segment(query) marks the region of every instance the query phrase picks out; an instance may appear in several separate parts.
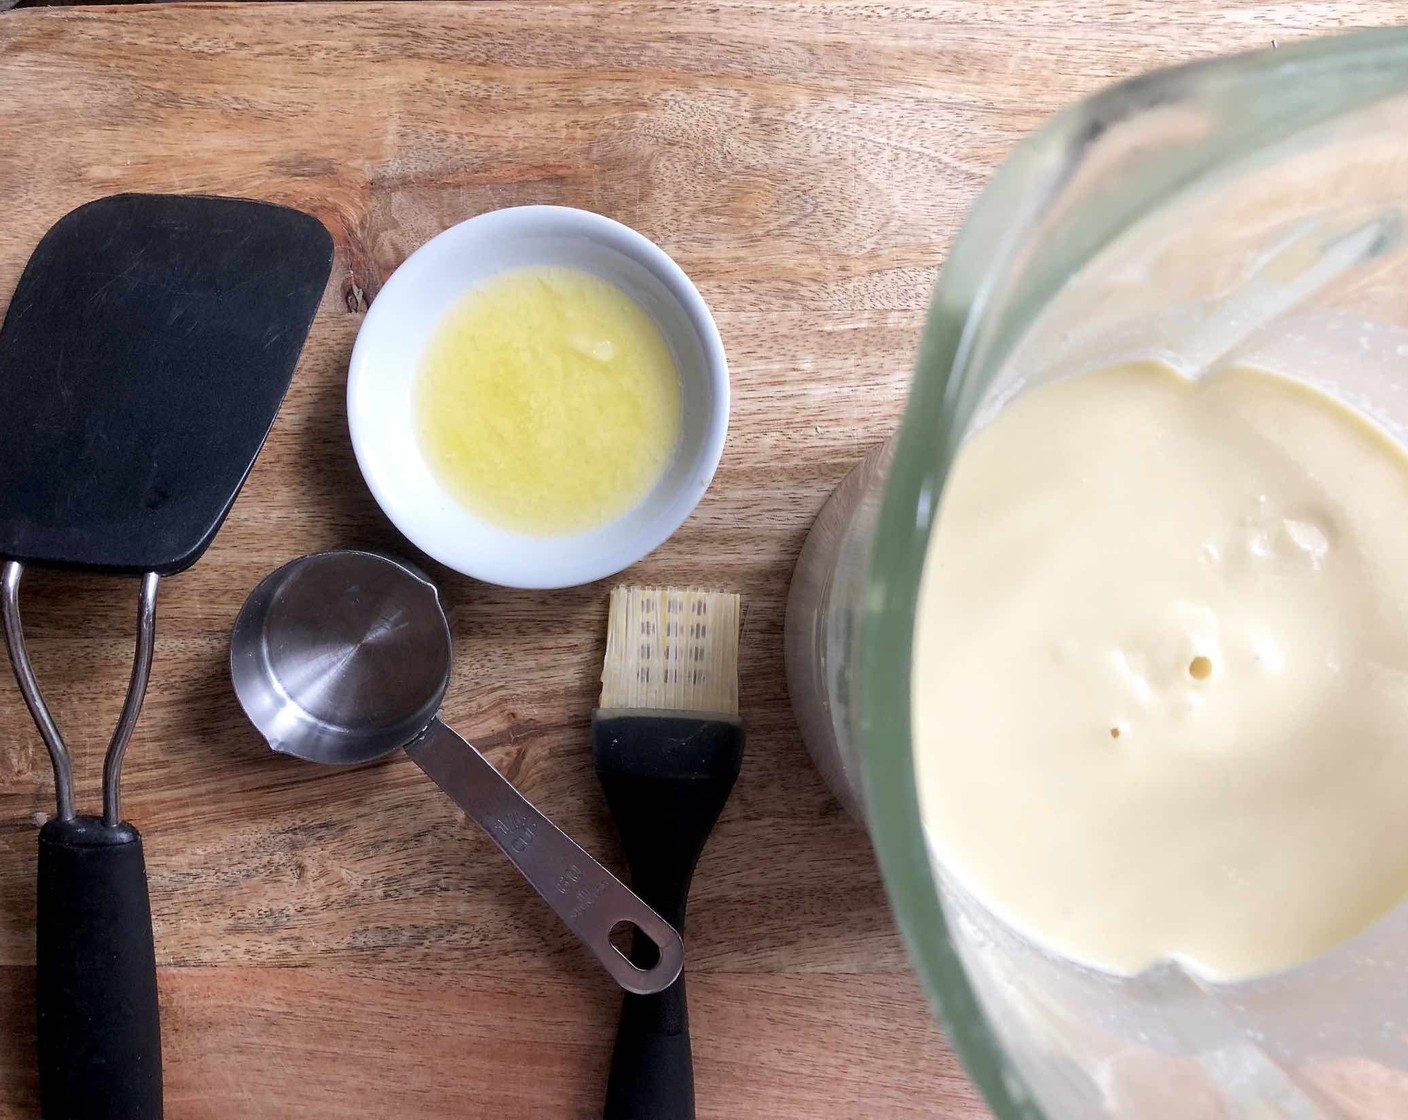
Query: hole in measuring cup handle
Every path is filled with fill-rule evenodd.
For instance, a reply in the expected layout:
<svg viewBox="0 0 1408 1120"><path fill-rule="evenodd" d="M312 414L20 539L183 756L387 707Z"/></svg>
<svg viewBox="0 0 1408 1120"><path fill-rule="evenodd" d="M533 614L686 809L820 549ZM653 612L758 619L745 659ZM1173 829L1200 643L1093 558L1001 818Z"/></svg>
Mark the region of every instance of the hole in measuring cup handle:
<svg viewBox="0 0 1408 1120"><path fill-rule="evenodd" d="M629 919L620 919L610 930L609 939L613 948L635 968L643 973L648 972L660 963L662 955L660 946L640 927Z"/></svg>

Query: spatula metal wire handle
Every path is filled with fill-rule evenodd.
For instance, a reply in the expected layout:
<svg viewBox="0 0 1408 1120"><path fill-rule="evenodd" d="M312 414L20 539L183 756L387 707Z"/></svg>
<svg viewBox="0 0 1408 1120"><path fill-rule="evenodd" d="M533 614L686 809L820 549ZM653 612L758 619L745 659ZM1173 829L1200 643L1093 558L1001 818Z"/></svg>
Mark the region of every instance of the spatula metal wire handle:
<svg viewBox="0 0 1408 1120"><path fill-rule="evenodd" d="M3 571L3 622L10 662L24 700L48 750L55 779L58 820L68 821L75 818L71 756L41 693L24 641L18 596L23 567L18 561L7 561ZM104 759L103 774L103 824L110 828L120 824L120 782L123 759L139 716L148 685L154 645L156 599L159 577L154 571L143 575L139 598L136 649L124 705Z"/></svg>
<svg viewBox="0 0 1408 1120"><path fill-rule="evenodd" d="M4 563L0 604L9 659L22 695L48 751L55 778L57 813L40 830L37 941L37 979L41 1110L44 1120L93 1120L158 1120L162 1112L161 1059L154 953L144 859L139 832L120 818L120 783L122 763L146 694L153 655L158 574L144 573L139 594L136 649L125 701L104 760L102 818L75 813L71 755L42 695L24 641L18 594L24 565L12 559Z"/></svg>

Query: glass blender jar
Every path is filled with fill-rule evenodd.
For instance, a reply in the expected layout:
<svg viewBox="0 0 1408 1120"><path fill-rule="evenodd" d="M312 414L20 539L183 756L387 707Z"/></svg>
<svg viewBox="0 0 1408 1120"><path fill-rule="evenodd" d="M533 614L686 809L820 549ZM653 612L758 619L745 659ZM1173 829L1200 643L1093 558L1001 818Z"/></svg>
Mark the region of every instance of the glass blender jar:
<svg viewBox="0 0 1408 1120"><path fill-rule="evenodd" d="M947 470L965 438L1034 386L1129 359L1156 357L1195 377L1235 363L1262 366L1306 380L1364 413L1408 446L1408 31L1386 29L1151 73L1102 92L1062 113L1012 153L975 205L946 262L931 307L901 431L843 482L819 516L794 574L786 631L789 686L806 743L832 788L868 825L912 959L962 1059L1000 1120L1255 1120L1408 1117L1408 903L1345 945L1300 968L1236 984L1210 984L1170 961L1129 979L1081 967L1022 937L957 887L931 857L920 819L910 738L911 645L919 581Z"/></svg>

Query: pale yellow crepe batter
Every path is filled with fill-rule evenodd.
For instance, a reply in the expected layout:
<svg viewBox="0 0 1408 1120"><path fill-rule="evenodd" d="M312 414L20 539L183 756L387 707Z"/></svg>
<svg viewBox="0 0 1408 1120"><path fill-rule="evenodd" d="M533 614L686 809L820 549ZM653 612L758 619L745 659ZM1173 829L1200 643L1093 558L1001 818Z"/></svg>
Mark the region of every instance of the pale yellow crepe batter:
<svg viewBox="0 0 1408 1120"><path fill-rule="evenodd" d="M1301 963L1362 930L1408 894L1408 455L1377 428L1328 396L1283 376L1241 367L1195 382L1150 362L1107 369L1037 389L1003 411L962 449L944 496L921 587L913 678L913 721L921 803L932 846L949 871L1001 916L1062 955L1124 974L1174 956L1217 979L1241 978Z"/></svg>

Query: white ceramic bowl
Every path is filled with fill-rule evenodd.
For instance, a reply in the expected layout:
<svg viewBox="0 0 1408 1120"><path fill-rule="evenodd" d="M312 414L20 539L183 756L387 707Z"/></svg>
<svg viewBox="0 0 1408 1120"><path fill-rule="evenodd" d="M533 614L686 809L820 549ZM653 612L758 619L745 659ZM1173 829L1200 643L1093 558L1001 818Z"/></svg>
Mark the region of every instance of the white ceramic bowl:
<svg viewBox="0 0 1408 1120"><path fill-rule="evenodd" d="M564 207L530 206L487 212L450 228L423 245L398 268L374 300L356 339L348 378L348 412L352 441L361 471L377 502L400 531L425 553L454 570L500 586L553 589L589 582L617 573L654 550L680 526L705 493L722 454L729 411L729 380L721 338L706 304L683 270L662 250L636 231L601 215ZM475 516L443 489L423 456L416 437L412 400L425 346L442 316L472 286L503 270L534 265L567 265L601 276L624 290L652 316L670 345L681 382L681 432L671 460L655 486L634 508L600 528L570 536L545 537L518 533Z"/></svg>

